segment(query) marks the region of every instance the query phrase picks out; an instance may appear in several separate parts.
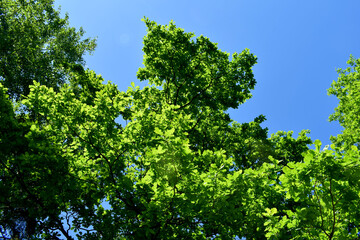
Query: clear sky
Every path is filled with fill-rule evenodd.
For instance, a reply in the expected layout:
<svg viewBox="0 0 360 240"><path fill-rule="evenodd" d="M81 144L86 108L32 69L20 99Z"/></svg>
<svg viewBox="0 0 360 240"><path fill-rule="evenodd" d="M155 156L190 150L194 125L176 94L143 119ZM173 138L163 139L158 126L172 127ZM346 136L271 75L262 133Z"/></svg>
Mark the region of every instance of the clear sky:
<svg viewBox="0 0 360 240"><path fill-rule="evenodd" d="M294 130L295 136L303 129L311 130L310 138L319 139L325 144L329 144L329 136L339 134L342 128L336 123L329 123L327 119L337 105L337 99L333 96L327 96L327 91L332 81L337 79L338 75L335 69L347 67L346 63L351 53L355 58L360 58L360 0L243 0L226 0L222 1L208 0L181 0L176 1L166 0L55 0L56 7L61 6L61 13L69 12L71 26L78 28L82 26L86 32L86 36L97 37L98 46L93 55L86 57L87 66L105 78L117 84L120 90L126 90L132 81L139 85L135 72L142 66L142 39L146 32L145 24L140 20L145 16L161 24L166 24L173 19L177 26L188 32L194 32L196 36L203 35L216 42L221 50L231 53L241 51L246 47L258 57L258 64L253 68L257 83L252 98L235 110L230 111L231 118L239 122L249 122L262 113L267 119L263 126L268 127L270 134L282 130L287 131Z"/></svg>

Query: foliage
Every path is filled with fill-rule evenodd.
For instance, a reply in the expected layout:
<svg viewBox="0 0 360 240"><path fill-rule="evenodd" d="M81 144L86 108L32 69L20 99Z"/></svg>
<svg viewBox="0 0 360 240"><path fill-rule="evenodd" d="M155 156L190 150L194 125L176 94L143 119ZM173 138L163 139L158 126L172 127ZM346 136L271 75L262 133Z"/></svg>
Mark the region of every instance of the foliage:
<svg viewBox="0 0 360 240"><path fill-rule="evenodd" d="M81 71L84 62L83 57L84 54L93 50L95 46L95 41L90 39L80 40L85 32L81 29L78 31L68 26L68 16L61 18L60 13L53 8L53 0L2 0L0 3L0 80L5 87L8 88L8 94L15 99L20 99L22 94L26 96L29 92L29 86L35 80L42 84L56 89L65 82L69 72L74 71Z"/></svg>
<svg viewBox="0 0 360 240"><path fill-rule="evenodd" d="M360 107L360 59L356 59L351 55L347 63L350 65L347 69L338 69L339 76L338 80L333 82L330 89L328 90L328 94L335 95L339 100L339 104L334 113L329 117L330 121L338 121L344 128L343 132L333 139L337 144L344 145L345 148L349 148L354 144L360 147L359 142L360 144Z"/></svg>
<svg viewBox="0 0 360 240"><path fill-rule="evenodd" d="M285 239L290 235L294 239L357 239L359 231L359 218L358 207L360 203L359 189L360 157L358 149L354 146L349 150L342 154L338 154L334 145L335 150L320 150L321 143L317 140L315 143L316 149L307 151L303 162L290 162L283 170L284 174L279 177L281 183L275 187L285 195L285 204L292 200L295 204L280 211L276 209L268 209L264 215L270 219L265 223L268 233L265 235L269 238L280 239Z"/></svg>
<svg viewBox="0 0 360 240"><path fill-rule="evenodd" d="M27 83L28 92L21 102L14 101L13 92L0 83L0 208L0 228L3 238L50 239L216 239L232 239L236 237L250 239L354 239L358 237L360 216L357 210L359 203L359 166L360 157L356 142L338 137L330 149L322 148L319 140L314 141L315 149L309 149L310 139L307 131L300 132L295 140L291 132L279 132L268 138L267 129L262 127L265 117L261 115L249 123L238 123L230 119L227 109L237 107L251 97L250 92L256 84L252 70L257 58L247 50L231 55L222 51L207 38L184 32L173 23L163 26L144 18L148 30L144 40L144 67L139 69L137 76L142 81L149 80L149 85L141 89L134 84L125 92L120 92L115 84L108 82L91 70L65 72L67 82L60 85L42 81L47 77L35 78L31 85L27 82L17 82L16 87ZM356 116L340 108L349 102L356 112L359 105L341 99L357 97L354 84L359 69L355 67L352 72L341 76L332 86L341 101L334 119L340 120L345 128L343 136L349 131L356 137ZM32 7L35 2L18 2ZM75 47L81 52L80 44ZM358 60L351 60L356 65Z"/></svg>

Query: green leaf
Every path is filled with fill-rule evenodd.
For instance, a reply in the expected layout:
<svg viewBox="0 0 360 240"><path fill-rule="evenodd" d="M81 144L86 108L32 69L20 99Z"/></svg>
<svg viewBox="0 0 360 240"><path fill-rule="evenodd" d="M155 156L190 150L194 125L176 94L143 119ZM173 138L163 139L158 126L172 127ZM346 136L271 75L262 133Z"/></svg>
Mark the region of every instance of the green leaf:
<svg viewBox="0 0 360 240"><path fill-rule="evenodd" d="M159 135L163 135L163 132L157 127L155 127L154 132Z"/></svg>
<svg viewBox="0 0 360 240"><path fill-rule="evenodd" d="M322 145L321 141L317 139L318 140L315 140L314 144L317 152L320 152L321 145Z"/></svg>

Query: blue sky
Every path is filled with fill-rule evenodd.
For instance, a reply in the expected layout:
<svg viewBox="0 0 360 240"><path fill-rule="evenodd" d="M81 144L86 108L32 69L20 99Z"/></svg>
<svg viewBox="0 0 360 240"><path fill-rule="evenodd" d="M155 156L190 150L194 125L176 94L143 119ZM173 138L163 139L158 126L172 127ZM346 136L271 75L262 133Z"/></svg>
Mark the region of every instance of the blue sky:
<svg viewBox="0 0 360 240"><path fill-rule="evenodd" d="M337 1L333 0L272 0L239 0L211 1L195 0L191 1L139 0L130 1L120 0L55 0L55 6L61 5L61 13L69 12L71 26L78 28L82 26L86 32L86 36L97 37L98 46L93 55L86 57L87 66L105 78L117 84L120 90L126 90L131 82L145 86L136 79L136 72L142 65L142 39L146 32L145 24L140 20L145 16L162 25L174 20L177 26L188 32L194 32L196 36L203 35L216 42L221 50L231 53L241 51L246 47L258 57L258 64L253 68L257 83L251 99L237 109L229 111L232 118L240 123L252 121L257 115L264 114L268 120L262 125L269 128L269 134L282 130L287 131L293 130L295 134L304 129L312 130L310 136L313 140L318 139L328 145L330 136L340 133L341 129L338 123L330 123L327 119L337 105L337 99L333 96L328 96L326 91L338 76L336 69L347 67L346 63L351 53L355 58L360 58L360 1L356 0Z"/></svg>

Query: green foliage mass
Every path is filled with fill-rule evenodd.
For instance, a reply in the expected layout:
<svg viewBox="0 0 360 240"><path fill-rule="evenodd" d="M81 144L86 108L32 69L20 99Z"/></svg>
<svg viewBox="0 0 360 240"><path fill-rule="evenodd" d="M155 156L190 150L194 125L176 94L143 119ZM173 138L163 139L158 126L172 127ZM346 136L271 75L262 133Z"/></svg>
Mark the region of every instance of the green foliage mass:
<svg viewBox="0 0 360 240"><path fill-rule="evenodd" d="M232 120L227 112L228 108L236 108L250 98L256 82L252 70L257 58L247 49L230 57L207 38L184 32L173 23L163 26L144 18L148 33L144 38L144 66L136 74L141 81L149 80L149 85L141 89L134 84L125 92L119 91L115 84L108 82L91 70L83 70L81 66L83 53L93 48L93 41L80 39L83 34L67 27L67 20L59 18L50 1L2 1L2 21L29 25L35 31L52 32L49 38L19 38L14 47L24 46L20 41L28 41L26 46L13 59L1 57L0 108L0 232L3 238L46 239L230 239L236 238L257 239L357 239L359 232L360 169L358 105L359 60L350 59L351 69L340 72L340 78L329 91L341 100L331 119L340 121L344 128L344 133L333 139L334 144L323 149L319 140L314 141L314 150L308 147L312 143L307 130L300 132L295 140L292 132L279 132L269 137L266 128L260 127L266 118L261 115L249 123L238 123ZM11 39L13 24L8 29L1 24L2 38ZM62 46L69 46L74 58L63 52ZM35 55L45 45L54 49ZM39 18L28 18L34 11L39 14ZM21 74L15 70L20 66L26 66ZM39 69L30 64L29 59L36 62ZM16 9L22 9L18 14L10 14ZM120 119L126 120L126 124L120 124Z"/></svg>
<svg viewBox="0 0 360 240"><path fill-rule="evenodd" d="M90 39L81 40L84 32L81 28L78 32L75 28L69 27L68 16L61 18L60 13L53 8L53 0L0 0L0 79L5 87L8 88L8 94L13 98L20 99L22 94L26 96L29 92L29 86L34 80L42 84L57 89L66 81L69 72L76 71L83 71L82 67L84 63L83 56L87 52L91 53L95 46L95 41Z"/></svg>
<svg viewBox="0 0 360 240"><path fill-rule="evenodd" d="M335 95L339 100L339 104L334 113L330 116L329 121L338 121L344 129L343 132L336 137L337 138L333 137L332 140L338 144L336 145L342 145L346 148L349 148L353 145L360 147L359 143L360 141L360 107L360 59L356 59L352 55L347 63L350 65L347 69L338 69L339 76L338 80L333 82L330 89L328 90L328 94Z"/></svg>

